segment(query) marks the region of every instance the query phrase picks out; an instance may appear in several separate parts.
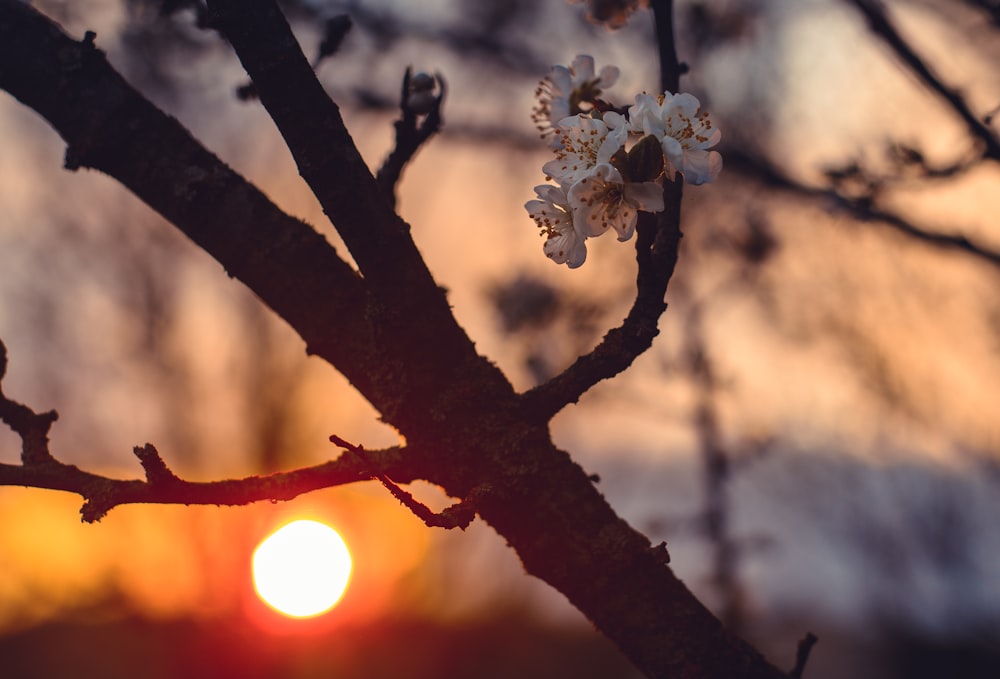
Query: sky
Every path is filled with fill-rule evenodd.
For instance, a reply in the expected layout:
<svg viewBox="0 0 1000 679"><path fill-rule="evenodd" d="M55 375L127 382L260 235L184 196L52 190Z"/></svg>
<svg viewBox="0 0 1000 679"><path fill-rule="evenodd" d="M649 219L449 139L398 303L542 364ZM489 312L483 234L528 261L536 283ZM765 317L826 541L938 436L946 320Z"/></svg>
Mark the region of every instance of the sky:
<svg viewBox="0 0 1000 679"><path fill-rule="evenodd" d="M713 551L690 524L704 507L700 445L692 414L704 393L687 368L685 342L699 339L717 377L712 396L727 453L741 461L729 486L732 538L747 546L738 571L749 611L774 627L814 618L838 629L878 626L937 637L975 635L1000 619L1000 531L991 519L1000 505L998 457L997 269L967 256L919 245L874 224L854 222L828 201L764 189L750 177L724 171L717 183L686 190L684 247L657 345L621 378L601 385L552 421L553 438L603 479L601 488L620 513L654 540L668 539L677 572L710 603L719 598L707 576ZM372 448L396 443L396 436L334 370L305 356L301 342L216 265L106 177L61 171L62 144L38 118L5 95L0 98L0 137L14 140L0 157L0 331L12 360L4 392L37 408L61 412L51 439L59 459L116 476L138 476L131 448L151 440L182 475L202 480L315 462L331 456L329 433ZM373 168L392 147L392 114L351 105L351 93L363 87L393 98L404 66L443 72L449 83L445 132L422 149L402 179L398 209L476 346L505 370L518 389L532 386L526 355L541 352L556 370L604 332L568 332L581 312L570 304L561 324L513 335L504 332L488 291L518 276L544 282L566 299L597 306L589 322L602 329L618 322L626 309L635 261L629 246L601 238L577 272L549 263L523 204L543 180L544 145L531 146L530 98L544 67L532 74L530 63L567 63L580 51L623 68L612 95L624 101L657 81L639 22L617 33L581 28L577 7L552 2L520 40L534 47L512 66L522 76L487 77L484 57L460 59L418 37L384 47L359 29L318 75L341 102L351 134ZM356 555L356 574L338 616L361 619L402 603L429 615L462 618L507 596L551 620L583 623L558 595L522 576L515 556L481 523L462 535L427 530L378 487L370 485L325 491L294 502L237 509L130 507L116 509L98 526L79 526L76 498L40 491L0 488L0 513L32 516L31 522L6 521L0 532L0 627L22 628L109 597L164 617L251 606L240 570L256 540L285 518L307 514L334 520ZM841 1L716 3L721 14L752 7L739 29L704 53L689 46L690 84L724 129L722 147L754 150L809 188L822 185L824 169L857 158L878 173L887 173L886 140L918 146L932 163L953 163L969 148L961 125L896 64ZM198 48L172 56L176 87L151 87L151 96L279 204L338 242L262 110L230 95L242 78L232 57L202 36ZM994 162L946 182L900 181L879 198L928 229L960 231L1000 249L1000 175ZM1000 104L995 48L967 38L977 18L958 10L944 23L932 2L894 3L901 28L980 112ZM73 29L95 28L113 63L140 80L152 73L141 49L116 35L127 16L109 0L74 6ZM755 221L778 243L762 265L750 269L735 253ZM517 144L473 135L477 127L513 129ZM0 431L0 462L16 461L15 437ZM410 19L418 29L450 15L443 2L433 15ZM422 484L418 496L442 507L448 499ZM477 576L485 567L497 575L489 587ZM267 359L251 371L253 352ZM301 25L304 44L317 38Z"/></svg>

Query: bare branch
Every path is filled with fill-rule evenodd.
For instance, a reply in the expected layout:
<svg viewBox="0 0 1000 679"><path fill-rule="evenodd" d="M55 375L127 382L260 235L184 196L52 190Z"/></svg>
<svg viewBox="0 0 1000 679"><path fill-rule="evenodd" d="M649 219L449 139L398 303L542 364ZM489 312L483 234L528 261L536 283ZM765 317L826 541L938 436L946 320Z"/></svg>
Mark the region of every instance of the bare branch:
<svg viewBox="0 0 1000 679"><path fill-rule="evenodd" d="M947 87L899 33L889 18L882 3L878 0L845 0L860 11L868 22L871 30L883 40L903 62L930 89L941 97L965 123L973 136L981 141L985 148L984 156L1000 162L1000 138L972 112L965 100L958 92Z"/></svg>
<svg viewBox="0 0 1000 679"><path fill-rule="evenodd" d="M787 176L766 161L730 150L727 154L727 167L735 171L741 171L773 187L789 190L803 197L830 202L862 222L883 226L921 242L940 248L964 253L990 265L1000 267L1000 252L973 241L964 236L934 232L919 227L898 215L875 207L867 197L850 198L834 190L805 185Z"/></svg>
<svg viewBox="0 0 1000 679"><path fill-rule="evenodd" d="M474 498L481 496L481 492L470 494L470 498L446 508L439 513L435 513L428 507L417 500L409 493L390 480L377 462L371 458L370 453L360 446L355 446L335 435L330 435L331 442L356 456L364 465L371 477L380 481L385 488L429 527L439 527L449 529L457 527L465 530L475 517L475 505Z"/></svg>
<svg viewBox="0 0 1000 679"><path fill-rule="evenodd" d="M0 464L0 486L12 485L66 491L78 494L85 500L80 513L85 522L98 521L117 505L137 503L243 505L262 500L288 500L310 491L374 478L371 469L390 470L398 478L412 480L411 471L402 464L403 457L401 448L365 452L364 457L345 455L336 460L310 467L267 475L210 482L192 482L183 480L170 470L153 445L148 443L133 450L145 472L145 480L117 480L91 473L58 461L49 451L48 432L57 415L54 411L37 414L29 407L8 399L0 387L0 417L22 440L22 465ZM0 339L0 380L4 377L7 361L6 346Z"/></svg>
<svg viewBox="0 0 1000 679"><path fill-rule="evenodd" d="M588 390L600 381L613 377L628 368L636 358L648 349L659 332L658 322L666 308L664 298L667 286L675 268L680 241L680 201L683 181L679 175L675 182L664 181L665 210L657 214L639 212L636 247L638 264L636 300L622 325L609 331L598 346L589 353L579 357L569 368L551 380L523 394L522 399L526 417L539 421L546 421L568 404L574 403Z"/></svg>
<svg viewBox="0 0 1000 679"><path fill-rule="evenodd" d="M52 424L57 420L58 414L54 411L37 414L29 408L17 402L9 400L3 393L2 384L0 384L0 420L18 434L22 441L21 461L26 465L44 465L53 461L48 449L48 434ZM0 339L0 381L6 375L7 353L5 344Z"/></svg>
<svg viewBox="0 0 1000 679"><path fill-rule="evenodd" d="M440 74L435 75L430 84L415 88L411 68L408 67L404 76L400 104L401 117L394 125L396 132L396 142L395 147L386 159L376 175L377 183L395 206L396 202L395 190L405 165L413 158L418 149L434 134L440 130L442 123L441 109L446 89L444 80ZM432 91L434 83L439 91L434 95ZM419 73L427 80L431 77ZM423 118L418 125L419 117Z"/></svg>
<svg viewBox="0 0 1000 679"><path fill-rule="evenodd" d="M339 319L327 317L326 339L334 344L346 337L349 342L363 341L381 360L364 360L348 377L382 414L384 419L403 430L410 429L426 432L425 393L452 393L453 379L465 379L474 372L504 398L513 399L513 390L498 369L481 357L453 315L444 291L436 284L409 233L409 226L396 214L355 147L337 107L322 88L274 0L210 0L213 22L229 39L256 86L262 102L284 138L303 176L350 250L362 273L367 294L365 320L370 325L357 334L329 331L339 325ZM419 396L407 390L420 389Z"/></svg>
<svg viewBox="0 0 1000 679"><path fill-rule="evenodd" d="M437 287L407 233L397 239L378 234L387 217L402 230L407 228L391 210L369 172L337 157L358 155L352 144L347 151L323 143L333 137L343 146L352 142L344 129L332 134L306 110L304 129L322 128L318 141L296 136L298 144L312 150L302 167L320 162L321 188L329 198L330 186L352 223L374 250L386 250L385 268L362 280L317 231L280 211L262 193L199 144L176 120L166 115L127 84L93 45L72 40L47 18L17 0L0 0L0 86L42 115L68 142L71 165L98 169L114 177L179 228L241 280L300 334L309 351L329 361L396 426L404 427L403 417L423 426L425 397L408 398L407 389L424 388L433 393L449 393L449 381L470 371L491 372L481 380L512 397L514 393L499 370L481 358L453 316L443 291ZM265 104L275 97L296 100L294 92L284 90L281 73L267 72ZM378 196L366 202L353 184L364 184ZM260 62L276 57L264 38ZM301 58L309 79L318 87L308 63ZM402 371L421 375L419 381L403 377ZM267 37L272 24L266 21L262 30ZM319 90L328 108L337 109ZM286 123L295 128L294 114ZM254 25L262 19L252 12Z"/></svg>
<svg viewBox="0 0 1000 679"><path fill-rule="evenodd" d="M658 49L660 71L661 89L675 93L679 91L680 76L686 71L686 67L679 62L677 56L675 42L673 8L673 0L652 0L651 5L653 11Z"/></svg>
<svg viewBox="0 0 1000 679"><path fill-rule="evenodd" d="M802 679L804 670L813 646L818 642L818 638L812 633L807 633L805 637L798 643L797 652L797 656L795 665L789 674L789 679Z"/></svg>
<svg viewBox="0 0 1000 679"><path fill-rule="evenodd" d="M284 138L297 163L299 170L347 245L364 276L378 290L414 296L418 301L437 300L437 304L446 304L410 237L408 225L397 216L366 165L349 134L337 106L326 94L298 44L284 15L272 0L214 0L209 3L214 25L220 29L232 45L257 89L261 101Z"/></svg>
<svg viewBox="0 0 1000 679"><path fill-rule="evenodd" d="M282 212L260 191L190 136L177 120L160 111L132 87L109 65L103 54L88 43L74 41L55 24L29 6L15 0L0 0L0 86L44 117L68 143L67 160L71 167L92 167L115 178L214 257L297 330L313 353L319 354L341 370L363 393L370 393L371 332L364 314L366 303L362 280L337 254L322 235L304 223ZM333 326L341 331L334 339L329 332Z"/></svg>
<svg viewBox="0 0 1000 679"><path fill-rule="evenodd" d="M100 521L113 507L128 504L166 504L240 506L261 501L284 501L312 491L371 479L368 469L362 462L349 455L314 466L266 475L208 482L184 481L168 469L151 444L133 450L146 470L146 480L120 480L97 475L54 460L43 464L17 465L0 464L0 485L30 487L66 491L80 495L85 500L80 513L84 522ZM384 466L391 469L400 452L398 449L368 452ZM161 469L164 474L150 474L150 463Z"/></svg>
<svg viewBox="0 0 1000 679"><path fill-rule="evenodd" d="M1000 2L997 0L965 0L966 4L984 12L995 26L1000 27Z"/></svg>
<svg viewBox="0 0 1000 679"><path fill-rule="evenodd" d="M675 268L681 236L680 215L683 180L679 175L673 182L664 179L664 211L657 214L639 213L636 247L638 268L636 300L622 325L609 331L598 346L588 354L580 357L562 374L526 393L522 397L527 417L546 421L568 404L576 402L580 396L598 382L616 375L628 368L636 358L648 349L659 332L657 322L666 309L665 297L667 286ZM653 0L652 4L658 41L662 89L677 93L680 75L686 70L677 60L673 28L673 0Z"/></svg>

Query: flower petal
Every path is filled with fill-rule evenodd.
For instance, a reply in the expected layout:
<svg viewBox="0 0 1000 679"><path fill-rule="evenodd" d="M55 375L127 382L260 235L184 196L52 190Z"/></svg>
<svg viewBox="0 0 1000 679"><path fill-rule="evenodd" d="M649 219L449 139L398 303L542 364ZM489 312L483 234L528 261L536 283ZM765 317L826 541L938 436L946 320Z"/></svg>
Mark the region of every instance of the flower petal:
<svg viewBox="0 0 1000 679"><path fill-rule="evenodd" d="M583 264L587 255L585 238L579 236L573 229L551 237L543 245L544 254L558 264L566 263L569 268L577 268Z"/></svg>
<svg viewBox="0 0 1000 679"><path fill-rule="evenodd" d="M569 69L561 65L554 65L551 70L548 77L557 95L565 97L573 90L572 75Z"/></svg>
<svg viewBox="0 0 1000 679"><path fill-rule="evenodd" d="M664 209L663 188L657 182L643 182L639 183L625 183L625 199L639 210L650 212L659 212Z"/></svg>
<svg viewBox="0 0 1000 679"><path fill-rule="evenodd" d="M678 140L670 136L666 136L662 138L661 143L666 159L671 178L673 178L672 171L682 168L684 159L684 148Z"/></svg>
<svg viewBox="0 0 1000 679"><path fill-rule="evenodd" d="M537 195L541 200L556 204L568 205L565 192L561 187L548 184L543 184L535 187L534 189Z"/></svg>
<svg viewBox="0 0 1000 679"><path fill-rule="evenodd" d="M684 162L682 170L687 183L698 185L713 181L718 175L722 168L722 157L718 152L696 149L687 151L684 155Z"/></svg>
<svg viewBox="0 0 1000 679"><path fill-rule="evenodd" d="M617 218L612 224L618 234L618 241L622 242L630 240L634 233L637 222L637 211L625 202L618 207Z"/></svg>
<svg viewBox="0 0 1000 679"><path fill-rule="evenodd" d="M679 93L672 96L669 104L672 110L678 110L686 114L690 117L695 116L700 108L700 101L693 95L689 93Z"/></svg>
<svg viewBox="0 0 1000 679"><path fill-rule="evenodd" d="M576 56L573 61L570 69L573 74L573 86L577 87L587 82L594 80L594 61L593 56L582 54Z"/></svg>
<svg viewBox="0 0 1000 679"><path fill-rule="evenodd" d="M611 132L623 128L628 129L630 119L617 112L613 111L608 111L603 114L602 119Z"/></svg>
<svg viewBox="0 0 1000 679"><path fill-rule="evenodd" d="M607 65L602 68L599 80L597 84L599 88L603 89L613 86L620 74L620 71L618 67L611 65Z"/></svg>

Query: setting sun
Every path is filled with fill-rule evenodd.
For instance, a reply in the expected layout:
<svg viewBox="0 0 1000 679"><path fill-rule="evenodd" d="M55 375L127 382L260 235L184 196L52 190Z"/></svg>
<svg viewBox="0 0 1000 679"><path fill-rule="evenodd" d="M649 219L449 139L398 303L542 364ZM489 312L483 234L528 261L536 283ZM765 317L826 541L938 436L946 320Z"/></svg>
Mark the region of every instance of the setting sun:
<svg viewBox="0 0 1000 679"><path fill-rule="evenodd" d="M327 611L338 602L347 586L352 566L351 558L346 545L338 533L325 524L310 520L297 520L283 526L262 541L254 553L252 563L253 578L256 591L263 601L282 614L298 618L312 617Z"/></svg>

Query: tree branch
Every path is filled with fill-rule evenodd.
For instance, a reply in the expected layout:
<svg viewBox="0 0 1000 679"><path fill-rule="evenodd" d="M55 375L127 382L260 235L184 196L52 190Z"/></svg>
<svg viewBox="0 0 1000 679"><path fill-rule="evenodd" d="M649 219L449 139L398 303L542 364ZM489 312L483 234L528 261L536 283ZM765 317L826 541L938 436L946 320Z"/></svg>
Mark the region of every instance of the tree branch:
<svg viewBox="0 0 1000 679"><path fill-rule="evenodd" d="M799 641L797 648L796 662L793 668L789 674L789 679L802 679L803 673L813 647L818 642L818 638L812 633L807 633L805 637Z"/></svg>
<svg viewBox="0 0 1000 679"><path fill-rule="evenodd" d="M348 454L319 465L267 475L209 482L187 482L170 470L153 445L148 443L133 450L144 471L145 480L118 480L91 473L58 461L49 451L48 432L57 415L54 411L37 414L29 407L4 396L0 382L0 420L9 426L22 440L22 465L0 464L0 486L21 486L73 492L85 499L80 513L84 522L98 521L116 506L135 503L241 505L264 500L289 500L313 490L377 478L371 469L378 468L380 476L390 472L397 478L408 482L416 479L402 448L364 452L364 457ZM6 347L0 339L0 368L6 368ZM446 517L460 518L461 512L453 511ZM0 369L0 381L5 374Z"/></svg>
<svg viewBox="0 0 1000 679"><path fill-rule="evenodd" d="M985 148L984 156L1000 162L1000 138L973 113L961 95L948 87L916 53L909 44L899 33L889 18L882 3L878 0L844 0L858 9L868 22L871 30L883 40L903 62L931 90L940 96L966 124L973 136L981 141Z"/></svg>
<svg viewBox="0 0 1000 679"><path fill-rule="evenodd" d="M502 372L479 356L457 324L398 217L394 215L352 145L334 105L326 99L272 2L217 0L211 3L299 164L338 229L345 229L365 280L356 277L318 236L280 229L266 233L264 251L246 246L243 222L257 217L243 202L252 196L240 184L216 185L214 172L230 171L200 147L192 147L187 134L128 88L91 46L70 40L45 20L38 29L37 14L17 0L0 0L0 87L15 88L69 139L75 160L118 176L132 191L156 194L147 184L153 175L165 186L158 210L202 238L198 242L213 255L226 257L313 346L319 346L408 441L406 451L393 449L366 465L352 453L320 467L333 479L367 479L374 467L398 482L425 477L455 497L475 498L475 511L515 548L527 572L558 588L649 677L776 679L786 676L723 626L668 568L666 554L616 514L583 469L552 443L546 421L526 418ZM139 452L148 479L114 482L51 462L2 468L11 479L33 475L33 485L85 492L94 516L123 501L219 502L221 492L241 499L264 480L192 485L177 478L150 448ZM679 241L680 184L666 186L666 211L639 224L637 300L616 339L625 355L615 359L612 346L600 354L597 368L613 375L652 342ZM270 476L267 498L282 497L289 473ZM280 266L271 267L269 247L282 258L300 248L301 261L280 259ZM548 405L575 394L579 385L569 384ZM44 62L36 83L26 62ZM239 239L242 249L230 250L222 236ZM172 209L169 198L178 198L184 209Z"/></svg>
<svg viewBox="0 0 1000 679"><path fill-rule="evenodd" d="M65 491L80 495L84 500L80 515L85 522L100 521L112 508L126 504L166 504L240 506L260 501L289 500L312 491L371 479L367 466L348 454L319 465L265 475L207 482L184 481L168 469L153 446L148 444L133 449L146 471L146 480L125 480L113 479L81 470L77 467L54 460L45 464L19 465L0 464L0 486L20 486ZM381 465L392 468L400 453L396 448L381 452L371 451ZM161 468L167 472L150 474L150 464Z"/></svg>
<svg viewBox="0 0 1000 679"><path fill-rule="evenodd" d="M354 146L337 107L324 92L274 0L210 0L213 22L227 37L256 86L262 102L282 134L302 174L347 245L364 276L369 305L366 316L374 328L363 338L380 357L361 366L373 388L360 390L392 424L409 433L428 433L426 408L430 394L453 393L454 382L475 373L482 383L481 397L513 400L513 391L501 371L481 357L455 319L442 288L438 287L410 236L409 226L398 217Z"/></svg>
<svg viewBox="0 0 1000 679"><path fill-rule="evenodd" d="M654 214L640 212L637 228L636 257L638 265L636 298L622 325L609 331L598 346L589 353L580 357L562 373L551 380L523 394L522 403L527 417L545 422L568 404L577 402L584 393L600 381L613 377L628 368L638 356L648 350L659 331L657 323L667 307L664 299L669 281L675 269L681 236L680 219L683 180L679 174L674 182L664 179L664 212ZM662 89L676 93L683 68L677 60L673 29L673 0L653 0L652 5L658 39Z"/></svg>
<svg viewBox="0 0 1000 679"><path fill-rule="evenodd" d="M1000 252L973 241L964 236L934 232L923 229L896 214L875 208L868 199L851 199L834 190L809 186L796 181L782 173L769 163L761 159L731 150L727 154L727 166L734 171L740 171L770 186L790 191L807 198L831 202L857 219L870 224L881 225L913 239L938 248L960 252L992 266L1000 267Z"/></svg>
<svg viewBox="0 0 1000 679"><path fill-rule="evenodd" d="M116 179L201 246L297 330L313 353L320 354L341 370L362 393L371 393L371 329L365 320L366 299L362 281L317 231L281 211L261 192L191 137L178 121L166 115L126 83L89 41L77 42L66 36L56 24L18 0L0 0L0 86L44 117L68 143L68 167L92 167ZM334 339L330 334L331 326L342 330Z"/></svg>
<svg viewBox="0 0 1000 679"><path fill-rule="evenodd" d="M418 149L432 136L440 130L443 122L441 110L446 89L444 79L438 74L429 85L425 84L419 91L414 91L412 69L408 67L404 76L400 104L401 118L395 122L396 138L395 146L380 168L376 176L376 181L395 207L396 201L396 187L406 164L410 162ZM435 96L431 91L436 82L438 92ZM418 119L421 115L424 119L418 124ZM428 81L430 76L423 75Z"/></svg>
<svg viewBox="0 0 1000 679"><path fill-rule="evenodd" d="M410 493L401 488L387 476L378 462L372 458L370 452L359 446L355 446L335 435L330 435L331 442L356 456L365 466L371 478L378 480L402 504L409 509L429 527L439 527L449 529L457 527L464 531L475 517L475 498L480 497L482 492L474 492L469 498L444 509L441 513L436 513L413 497Z"/></svg>
<svg viewBox="0 0 1000 679"><path fill-rule="evenodd" d="M674 21L673 0L652 0L651 5L654 17L660 72L660 88L673 93L679 92L679 86L680 76L687 70L678 60L676 50L676 44L674 28Z"/></svg>
<svg viewBox="0 0 1000 679"><path fill-rule="evenodd" d="M314 229L280 211L261 192L199 144L175 119L165 115L126 83L92 44L92 37L82 43L72 40L47 18L17 0L0 0L0 86L42 115L70 145L67 154L70 167L91 167L112 176L188 235L281 316L305 339L308 351L329 360L389 421L402 429L425 429L427 394L447 392L456 376L479 372L481 381L511 398L512 390L500 371L477 355L473 346L452 315L442 290L436 287L407 233L403 239L414 266L387 267L383 275L361 279ZM294 140L311 157L320 156L327 166L324 185L352 185L355 167L348 160L338 161L337 152L356 157L358 150L329 147L299 135ZM381 196L366 202L339 190L334 192L358 229L389 219L405 227ZM258 84L266 102L278 94L295 99L282 84L282 73L271 72ZM342 145L351 143L342 125L334 136ZM318 87L307 62L293 43L310 80ZM373 278L384 284L376 299L372 294ZM379 192L369 172L362 168L370 189ZM497 398L480 389L481 398ZM374 217L365 211L378 207Z"/></svg>
<svg viewBox="0 0 1000 679"><path fill-rule="evenodd" d="M364 276L378 290L394 290L396 294L418 294L441 301L442 296L410 238L408 225L395 214L351 139L336 104L327 96L276 3L271 0L211 0L208 4L212 14L212 21L232 45L257 89L260 99L288 145L300 172L345 242Z"/></svg>
<svg viewBox="0 0 1000 679"><path fill-rule="evenodd" d="M58 414L54 411L38 414L22 404L8 400L3 393L2 380L6 376L7 353L5 344L0 339L0 420L9 426L22 439L22 449L21 456L22 464L43 466L53 461L48 449L48 434L52 424L58 419Z"/></svg>
<svg viewBox="0 0 1000 679"><path fill-rule="evenodd" d="M581 356L561 374L523 394L521 398L526 417L538 421L547 421L569 403L574 403L588 390L600 381L613 377L628 368L638 356L648 350L659 331L658 322L667 306L664 299L668 282L673 273L682 234L680 230L680 199L682 178L673 183L667 181L664 190L666 205L665 212L654 214L639 212L636 247L638 265L636 298L629 313L620 326L609 331L598 346L589 353Z"/></svg>

